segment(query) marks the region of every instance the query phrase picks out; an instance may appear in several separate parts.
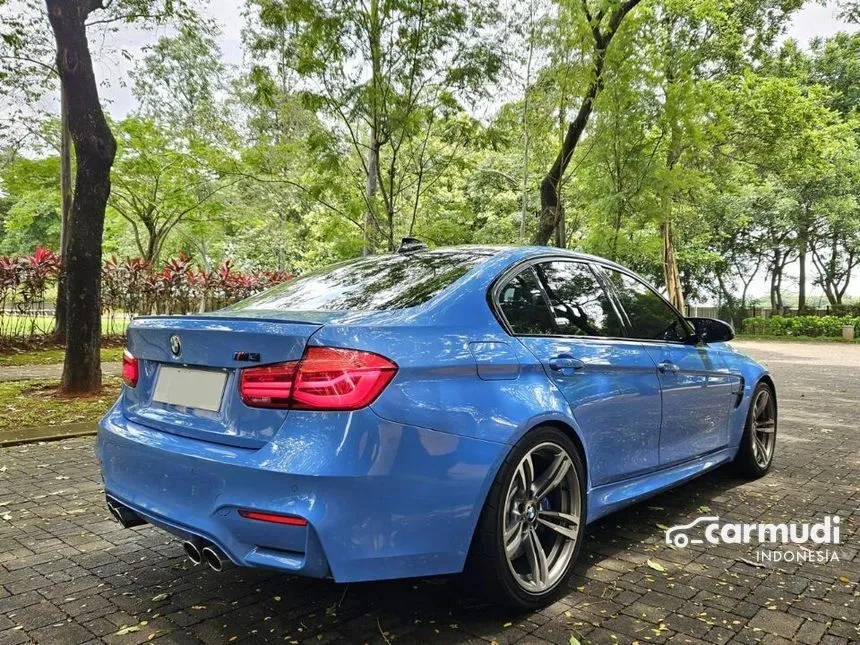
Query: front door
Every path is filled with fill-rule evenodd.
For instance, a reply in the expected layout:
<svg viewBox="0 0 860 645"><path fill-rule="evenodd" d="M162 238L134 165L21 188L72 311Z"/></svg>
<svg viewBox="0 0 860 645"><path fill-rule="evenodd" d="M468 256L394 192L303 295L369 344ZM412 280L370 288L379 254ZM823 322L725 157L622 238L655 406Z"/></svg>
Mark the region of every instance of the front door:
<svg viewBox="0 0 860 645"><path fill-rule="evenodd" d="M657 468L659 464L659 437L661 418L661 398L659 382L653 361L640 343L619 339L624 330L613 306L588 264L565 260L552 260L528 267L508 281L498 292L499 306L512 331L541 363L546 373L568 401L573 416L587 446L591 483L596 486L627 478Z"/></svg>
<svg viewBox="0 0 860 645"><path fill-rule="evenodd" d="M737 396L740 379L728 371L717 352L711 351L704 343L688 344L692 329L664 299L646 284L633 276L613 269L605 268L605 272L610 281L627 320L630 336L643 340L643 345L655 365L662 391L662 420L660 440L660 464L664 466L688 460L725 447L728 443L728 417Z"/></svg>

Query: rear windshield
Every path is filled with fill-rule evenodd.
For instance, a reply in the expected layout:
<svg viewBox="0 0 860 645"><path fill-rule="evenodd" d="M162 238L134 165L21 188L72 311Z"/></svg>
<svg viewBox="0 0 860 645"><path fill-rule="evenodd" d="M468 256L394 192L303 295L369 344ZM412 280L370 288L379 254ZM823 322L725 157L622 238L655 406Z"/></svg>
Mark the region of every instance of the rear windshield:
<svg viewBox="0 0 860 645"><path fill-rule="evenodd" d="M369 257L343 263L313 272L232 305L228 310L342 311L362 311L396 309L421 305L454 282L488 256L472 251L422 251L417 253Z"/></svg>

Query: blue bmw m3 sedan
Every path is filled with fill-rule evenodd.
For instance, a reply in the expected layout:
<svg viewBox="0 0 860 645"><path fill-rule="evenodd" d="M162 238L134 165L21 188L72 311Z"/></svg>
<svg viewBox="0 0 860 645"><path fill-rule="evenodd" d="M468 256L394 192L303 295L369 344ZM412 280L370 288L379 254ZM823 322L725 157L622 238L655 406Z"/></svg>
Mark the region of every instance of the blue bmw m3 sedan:
<svg viewBox="0 0 860 645"><path fill-rule="evenodd" d="M131 324L123 364L124 388L118 401L101 421L97 447L110 512L126 527L149 523L178 536L191 560L218 569L227 562L346 582L470 572L496 600L524 609L544 605L565 587L583 541L585 524L730 461L749 478L766 474L774 457L777 424L775 383L761 366L728 346L734 331L719 320L683 318L659 293L629 270L600 258L549 248L464 247L431 249L413 243L394 254L358 259L314 272L212 314L140 317Z"/></svg>

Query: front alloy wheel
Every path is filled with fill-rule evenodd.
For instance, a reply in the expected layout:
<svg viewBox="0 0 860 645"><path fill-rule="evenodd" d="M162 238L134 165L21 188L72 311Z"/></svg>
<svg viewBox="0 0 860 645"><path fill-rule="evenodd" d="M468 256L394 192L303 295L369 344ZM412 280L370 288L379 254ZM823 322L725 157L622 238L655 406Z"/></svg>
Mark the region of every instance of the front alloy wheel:
<svg viewBox="0 0 860 645"><path fill-rule="evenodd" d="M757 385L752 395L744 432L735 461L735 467L741 475L752 478L760 477L768 472L772 464L776 445L777 427L777 408L774 390L766 383L762 382Z"/></svg>
<svg viewBox="0 0 860 645"><path fill-rule="evenodd" d="M578 452L567 435L557 428L546 427L533 430L515 447L498 474L489 495L475 538L470 561L486 591L506 604L526 609L542 606L550 602L570 574L581 544L584 527L584 469Z"/></svg>

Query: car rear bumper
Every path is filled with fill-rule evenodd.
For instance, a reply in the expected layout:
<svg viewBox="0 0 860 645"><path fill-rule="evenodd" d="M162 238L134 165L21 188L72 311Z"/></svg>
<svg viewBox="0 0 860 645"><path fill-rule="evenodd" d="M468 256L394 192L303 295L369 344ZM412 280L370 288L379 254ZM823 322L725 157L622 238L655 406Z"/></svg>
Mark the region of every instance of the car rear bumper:
<svg viewBox="0 0 860 645"><path fill-rule="evenodd" d="M199 537L214 543L238 566L263 566L315 577L332 576L338 583L450 573L462 570L474 527L495 472L505 454L506 446L386 421L367 409L351 413L291 412L285 425L273 440L259 450L231 447L163 432L127 420L117 405L101 421L97 446L107 495L132 509L147 521L182 538ZM293 515L307 520L306 526L292 526L242 518L238 509Z"/></svg>

